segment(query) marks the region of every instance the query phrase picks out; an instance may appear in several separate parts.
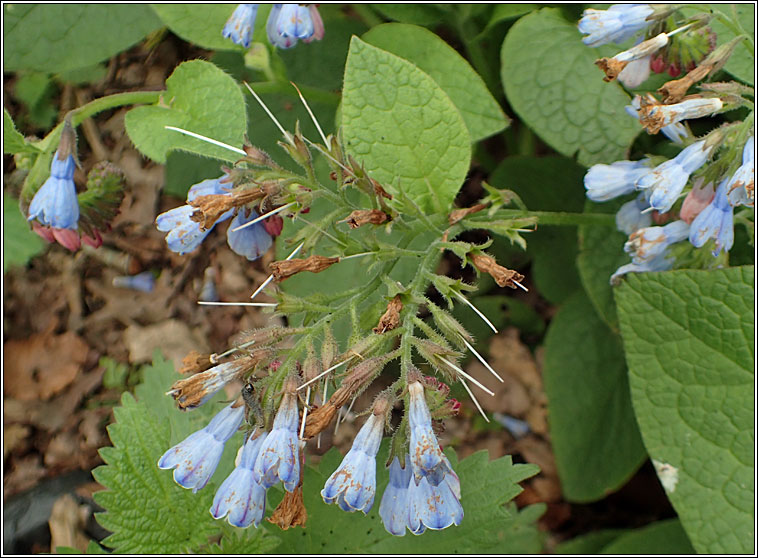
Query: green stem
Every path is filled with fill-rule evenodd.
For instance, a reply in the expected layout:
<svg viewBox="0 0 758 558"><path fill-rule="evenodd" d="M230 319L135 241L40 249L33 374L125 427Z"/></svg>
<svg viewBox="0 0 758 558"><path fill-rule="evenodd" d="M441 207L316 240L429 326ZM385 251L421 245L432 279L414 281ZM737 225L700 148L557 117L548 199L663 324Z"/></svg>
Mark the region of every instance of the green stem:
<svg viewBox="0 0 758 558"><path fill-rule="evenodd" d="M497 219L516 219L520 218L537 217L539 225L590 225L615 226L615 215L603 213L584 213L562 212L538 211L525 211L514 209L502 209L490 217L474 217L466 220L469 224L476 223L480 223L485 226L487 222ZM448 237L453 238L452 233Z"/></svg>
<svg viewBox="0 0 758 558"><path fill-rule="evenodd" d="M93 116L98 113L110 109L126 105L141 104L152 104L158 101L160 97L166 91L138 91L134 92L127 92L115 94L93 100L88 103L70 111L66 116L71 118L71 123L75 127L88 118ZM35 145L45 152L60 137L65 117L45 138L35 144Z"/></svg>

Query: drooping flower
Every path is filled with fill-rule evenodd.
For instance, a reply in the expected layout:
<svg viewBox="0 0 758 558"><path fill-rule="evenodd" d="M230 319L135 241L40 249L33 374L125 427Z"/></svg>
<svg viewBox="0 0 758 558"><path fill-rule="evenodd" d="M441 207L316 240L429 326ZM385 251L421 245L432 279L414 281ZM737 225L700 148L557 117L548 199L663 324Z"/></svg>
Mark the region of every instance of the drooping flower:
<svg viewBox="0 0 758 558"><path fill-rule="evenodd" d="M417 381L413 381L408 386L410 402L408 414L410 433L410 451L412 471L415 483L419 483L423 477L433 486L440 485L447 473L453 472L445 458L432 428L430 412L425 399L423 385Z"/></svg>
<svg viewBox="0 0 758 558"><path fill-rule="evenodd" d="M638 230L630 235L629 239L624 246L624 250L631 255L633 263L642 265L649 262L662 255L671 244L684 240L688 237L691 225L679 220L660 227L655 226Z"/></svg>
<svg viewBox="0 0 758 558"><path fill-rule="evenodd" d="M243 421L245 406L235 402L226 407L215 416L206 427L192 434L183 441L166 451L158 462L158 467L162 469L175 469L173 475L175 481L181 486L196 492L206 485L218 465L225 444L237 430Z"/></svg>
<svg viewBox="0 0 758 558"><path fill-rule="evenodd" d="M292 492L299 482L300 472L298 432L298 414L296 390L297 386L295 379L287 379L282 400L271 430L264 440L253 468L254 480L268 489L281 479L287 492Z"/></svg>
<svg viewBox="0 0 758 558"><path fill-rule="evenodd" d="M76 139L72 126L67 122L62 130L60 143L52 158L50 175L35 194L29 206L28 221L36 220L32 227L40 236L51 242L55 240L68 249L75 252L80 246L80 239L77 230L80 213L75 183L73 179L76 165L74 156Z"/></svg>
<svg viewBox="0 0 758 558"><path fill-rule="evenodd" d="M644 61L644 64L638 65L637 72L646 72L645 79L650 71L649 64L649 60L652 54L664 47L668 42L668 35L665 33L661 33L650 39L639 42L628 50L620 52L611 58L603 58L599 59L595 62L606 74L604 81L611 81L620 75L630 64L635 62Z"/></svg>
<svg viewBox="0 0 758 558"><path fill-rule="evenodd" d="M684 139L689 135L687 128L680 122L677 122L663 127L659 130L671 141L677 144L682 144ZM630 105L625 106L625 111L631 116L639 121L641 115L640 110L642 102L640 95L636 95L632 100Z"/></svg>
<svg viewBox="0 0 758 558"><path fill-rule="evenodd" d="M222 363L187 378L176 381L167 393L176 399L179 409L193 409L202 405L212 398L217 392L233 379L237 378L245 371L253 367L255 363L255 357L249 356Z"/></svg>
<svg viewBox="0 0 758 558"><path fill-rule="evenodd" d="M378 414L372 412L353 441L353 445L342 461L340 465L327 480L321 494L326 504L337 503L341 509L348 512L361 511L365 514L371 509L374 501L376 489L376 455L379 449L384 428L384 418L387 406L385 405Z"/></svg>
<svg viewBox="0 0 758 558"><path fill-rule="evenodd" d="M618 230L628 235L632 234L636 230L650 226L652 222L651 212L647 211L650 207L644 195L640 194L637 198L622 205L616 215L616 225Z"/></svg>
<svg viewBox="0 0 758 558"><path fill-rule="evenodd" d="M239 4L224 26L222 33L223 37L231 39L236 44L249 48L252 38L254 26L258 8L258 4Z"/></svg>
<svg viewBox="0 0 758 558"><path fill-rule="evenodd" d="M628 89L634 89L638 87L647 80L651 72L650 63L652 55L629 62L625 67L618 75L617 79Z"/></svg>
<svg viewBox="0 0 758 558"><path fill-rule="evenodd" d="M578 24L579 31L587 36L582 39L584 44L593 47L600 46L612 42L619 44L630 38L640 31L650 26L653 22L646 19L655 12L652 7L646 4L621 4L612 6L607 10L585 9Z"/></svg>
<svg viewBox="0 0 758 558"><path fill-rule="evenodd" d="M640 161L618 161L611 164L596 164L589 169L584 178L584 185L587 190L586 194L589 199L596 202L602 202L634 191L636 181L651 170L647 165L648 160L644 159Z"/></svg>
<svg viewBox="0 0 758 558"><path fill-rule="evenodd" d="M189 205L184 205L162 213L156 219L156 224L159 231L168 232L166 239L169 249L179 254L189 253L197 249L213 228L212 226L206 230L201 230L201 223L192 220L191 217L197 209ZM228 192L220 181L226 176L215 179L208 179L192 186L188 192L187 201L191 201L200 196L228 194ZM217 222L224 221L232 216L234 210L229 210L219 218Z"/></svg>
<svg viewBox="0 0 758 558"><path fill-rule="evenodd" d="M639 111L640 122L650 134L655 133L665 127L686 120L700 118L714 114L723 108L723 102L717 98L693 98L674 104L643 104Z"/></svg>
<svg viewBox="0 0 758 558"><path fill-rule="evenodd" d="M422 533L427 529L438 530L444 529L452 525L460 525L464 514L460 501L460 486L458 478L451 470L437 486L432 485L425 476L417 484L411 479L408 490L408 527L413 534L418 535Z"/></svg>
<svg viewBox="0 0 758 558"><path fill-rule="evenodd" d="M258 214L253 210L241 208L230 224L227 233L228 244L234 252L252 261L256 260L262 255L271 247L273 240L262 221L236 231L234 229L258 218Z"/></svg>
<svg viewBox="0 0 758 558"><path fill-rule="evenodd" d="M266 489L255 481L252 470L266 435L261 430L250 435L240 450L236 467L224 481L216 493L210 510L211 514L216 520L228 515L227 520L231 525L244 528L254 524L257 528L265 515L266 501Z"/></svg>
<svg viewBox="0 0 758 558"><path fill-rule="evenodd" d="M662 213L666 212L671 209L687 182L691 174L702 166L706 162L713 146L707 146L704 140L692 144L683 150L674 158L659 165L638 179L634 185L639 189L652 189L649 198L649 202L652 207Z"/></svg>
<svg viewBox="0 0 758 558"><path fill-rule="evenodd" d="M734 209L726 195L728 179L724 179L718 187L711 203L697 215L690 226L689 237L691 244L696 247L702 247L709 239L714 238L716 247L712 255L717 256L722 250L729 251L734 243L733 216Z"/></svg>
<svg viewBox="0 0 758 558"><path fill-rule="evenodd" d="M394 536L404 536L408 522L408 490L411 483L411 473L410 456L406 455L404 469L400 464L399 458L395 456L389 467L389 481L381 500L379 512L386 530Z"/></svg>
<svg viewBox="0 0 758 558"><path fill-rule="evenodd" d="M299 39L308 42L322 39L324 35L324 25L315 5L285 4L273 4L266 26L269 41L275 46L286 49L295 46Z"/></svg>
<svg viewBox="0 0 758 558"><path fill-rule="evenodd" d="M746 142L743 149L742 164L737 170L726 185L726 190L729 203L733 206L744 205L752 207L755 201L754 186L755 177L754 150L754 137L750 136Z"/></svg>

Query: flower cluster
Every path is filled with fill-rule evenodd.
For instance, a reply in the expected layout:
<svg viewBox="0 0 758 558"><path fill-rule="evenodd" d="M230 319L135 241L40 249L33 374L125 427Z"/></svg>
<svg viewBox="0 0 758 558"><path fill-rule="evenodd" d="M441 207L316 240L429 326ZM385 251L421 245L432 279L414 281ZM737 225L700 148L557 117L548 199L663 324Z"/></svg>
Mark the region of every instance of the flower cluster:
<svg viewBox="0 0 758 558"><path fill-rule="evenodd" d="M714 115L743 106L753 107L741 97L739 86L733 83L701 86L704 93L686 96L688 89L723 66L739 40L715 48L711 43L696 55L689 51L686 67L691 71L684 78L664 84L658 91L664 100L660 101L651 94L635 96L627 110L651 135L660 132L683 149L669 161L655 155L636 161L620 161L592 166L583 178L587 196L592 201L600 202L634 193L636 198L623 204L616 215L617 228L630 237L624 248L633 261L620 267L610 279L615 284L625 273L668 270L675 266L684 248L672 248L688 240L692 248L700 248L713 241L713 257L730 250L734 241L734 210L738 205L754 207L754 165L753 112L746 119L712 131L701 138L694 137L684 121ZM606 10L586 10L578 29L588 35L582 41L591 46L622 41L645 29L652 31L661 30L661 14L676 11L675 6L660 12L653 5L620 5ZM606 73L606 81L622 76L632 62L651 55L669 45L672 35L702 37L705 18L695 18L674 31L660 33L609 59L601 59L596 62ZM713 265L701 259L701 265Z"/></svg>
<svg viewBox="0 0 758 558"><path fill-rule="evenodd" d="M201 219L195 220L194 216L199 210L190 203L203 196L225 196L231 198L230 193L224 185L228 180L228 174L215 179L208 179L192 186L189 190L187 197L188 204L172 209L157 216L156 223L158 230L168 233L166 239L169 249L179 254L189 253L197 249L217 223L233 218L227 232L227 240L230 247L234 252L252 261L257 259L272 246L271 226L266 226L265 220L258 220L259 214L249 207L241 207L236 210L232 208L222 213L207 229ZM271 216L275 220L278 216Z"/></svg>
<svg viewBox="0 0 758 558"><path fill-rule="evenodd" d="M78 250L82 242L95 248L103 245L101 230L110 228L109 220L116 215L123 196L123 173L114 166L105 161L95 164L88 177L88 188L83 201L78 194L74 180L74 175L77 164L76 157L76 137L73 126L67 119L64 123L59 144L52 158L50 175L34 195L28 209L28 220L32 222L32 228L41 237L49 242L57 242L72 252Z"/></svg>
<svg viewBox="0 0 758 558"><path fill-rule="evenodd" d="M657 73L667 71L673 77L677 77L683 69L692 71L715 47L715 35L707 25L708 18L694 18L680 27L671 27L675 22L669 15L677 10L676 6L641 4L612 5L608 10L586 9L578 24L579 31L586 35L582 40L587 46L596 47L611 43L620 44L631 38L636 37L635 45L611 58L602 58L597 61L598 66L606 73L606 82L618 78L623 85L630 89L638 87L649 77L651 70Z"/></svg>
<svg viewBox="0 0 758 558"><path fill-rule="evenodd" d="M322 40L325 31L323 22L316 5L284 4L274 4L271 9L266 26L267 35L270 43L277 47L286 49L295 46L299 40L308 43L315 40ZM226 23L222 31L223 36L230 39L235 43L248 48L251 43L259 4L240 4Z"/></svg>

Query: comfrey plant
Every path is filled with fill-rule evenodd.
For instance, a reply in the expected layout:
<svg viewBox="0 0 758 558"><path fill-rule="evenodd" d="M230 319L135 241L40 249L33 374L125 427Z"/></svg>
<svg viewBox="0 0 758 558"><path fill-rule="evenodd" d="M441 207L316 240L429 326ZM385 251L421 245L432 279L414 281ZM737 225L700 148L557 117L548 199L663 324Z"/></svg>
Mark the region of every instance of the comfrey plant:
<svg viewBox="0 0 758 558"><path fill-rule="evenodd" d="M682 265L712 267L724 263L719 254L730 251L734 240L734 209L742 204L753 216L754 198L754 125L753 90L733 82L699 83L699 92L688 94L691 88L723 67L738 44L748 37L740 36L714 49L713 34L707 26L712 16L705 13L682 19L676 6L643 5L615 5L607 10L586 10L579 24L579 31L588 35L582 40L591 47L626 40L644 31L647 39L611 58L598 59L597 65L606 73L604 80L623 79L632 62L646 60L646 64L669 66L672 77L679 74L679 67L690 71L680 79L666 83L657 90L661 100L650 94L635 96L627 110L649 134L663 133L675 144L682 146L681 152L670 160L651 155L639 161L617 161L610 165L598 164L589 169L584 180L588 199L599 202L634 193L635 199L624 204L617 214L617 228L630 236L624 248L632 258L632 263L620 267L610 280L615 284L625 273L668 270ZM747 113L743 119L729 121L697 138L684 122L739 109ZM690 254L683 243L688 240L691 248L711 247L713 260ZM644 82L645 76L631 78L635 88ZM687 57L675 60L670 57L687 52ZM666 57L666 63L652 62Z"/></svg>
<svg viewBox="0 0 758 558"><path fill-rule="evenodd" d="M167 451L158 461L159 468L174 469L174 479L182 486L197 491L207 483L231 434L243 424L247 432L235 469L217 491L210 513L237 526L258 525L263 517L267 490L281 482L287 494L270 520L284 527L305 524L302 469L308 442L335 420L345 404L352 404L390 362L399 360L400 374L391 386L376 396L366 420L346 456L321 489L322 500L345 511L369 513L376 499L376 457L385 432L390 432L390 486L383 496L379 512L388 532L403 536L406 528L415 534L461 524L464 514L460 482L435 435L433 425L457 414L461 404L449 397L448 383L460 382L481 412L468 381L491 395L492 391L460 368L463 351L470 350L499 381L503 380L473 348L473 338L460 323L428 296L432 284L444 301L469 303L464 293L473 287L434 273L442 252L448 249L480 272L489 273L500 287L520 288L523 276L502 266L484 251L489 244L479 245L453 240L470 216L487 209L509 215L501 192L492 191L475 207L454 210L447 216L427 216L407 195L393 195L346 152L339 135L325 135L314 118L322 143L311 142L297 128L293 134L284 130L252 88L247 88L282 131L281 147L304 172L300 175L278 165L269 154L251 145L228 148L244 156L219 179L204 181L190 188L186 204L158 216L156 222L171 250L183 254L196 250L218 222L231 219L227 234L231 249L252 260L264 253L288 220L305 225L286 241L294 247L288 258L270 263L271 275L253 292L252 299L268 287L276 303L247 303L267 307L288 317L305 311L307 318L300 327L272 327L241 334L236 345L221 355L188 355L183 372L193 374L175 383L168 392L182 410L200 407L231 382L240 380L245 386L238 399L216 416L210 424ZM301 298L270 288L299 273L320 273L355 257L371 261L365 287L340 294L329 307L316 296ZM476 221L476 227L494 226L517 241L523 227L535 221L521 212L521 217ZM420 262L415 276L405 285L387 275L402 257ZM343 317L351 321L352 335L347 347L340 347L331 330ZM327 200L333 208L313 223L304 216L319 199ZM383 284L388 289L382 310L366 311L366 303ZM324 186L317 178L315 157L329 165L334 186ZM421 376L414 353L443 380ZM392 409L402 402L407 412L395 427L390 421ZM394 228L407 234L393 245L380 239ZM430 238L431 246L424 250L411 248L413 238ZM336 255L316 254L330 244ZM419 316L422 309L429 313L431 323ZM374 311L373 325L363 325ZM175 127L185 135L201 136Z"/></svg>

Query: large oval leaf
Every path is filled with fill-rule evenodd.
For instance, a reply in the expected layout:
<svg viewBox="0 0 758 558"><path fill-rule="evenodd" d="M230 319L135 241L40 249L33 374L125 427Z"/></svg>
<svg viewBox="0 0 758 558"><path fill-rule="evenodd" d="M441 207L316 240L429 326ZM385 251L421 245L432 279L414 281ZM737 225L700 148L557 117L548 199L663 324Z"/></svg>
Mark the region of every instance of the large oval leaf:
<svg viewBox="0 0 758 558"><path fill-rule="evenodd" d="M639 123L625 113L624 107L630 100L617 83L603 83L602 74L594 65L594 60L603 55L602 49L593 49L585 46L575 25L565 20L557 9L546 8L523 17L514 24L505 39L501 52L501 74L507 98L514 110L530 128L555 149L566 156L577 156L579 162L586 166L596 163L623 159L634 138L640 130Z"/></svg>
<svg viewBox="0 0 758 558"><path fill-rule="evenodd" d="M461 185L469 167L471 153L469 133L461 115L447 95L431 77L407 60L368 44L355 37L351 41L344 78L342 117L344 139L348 150L364 165L372 177L384 184L391 193L402 190L425 211L447 212Z"/></svg>

